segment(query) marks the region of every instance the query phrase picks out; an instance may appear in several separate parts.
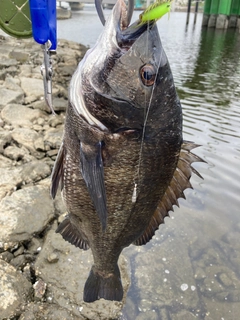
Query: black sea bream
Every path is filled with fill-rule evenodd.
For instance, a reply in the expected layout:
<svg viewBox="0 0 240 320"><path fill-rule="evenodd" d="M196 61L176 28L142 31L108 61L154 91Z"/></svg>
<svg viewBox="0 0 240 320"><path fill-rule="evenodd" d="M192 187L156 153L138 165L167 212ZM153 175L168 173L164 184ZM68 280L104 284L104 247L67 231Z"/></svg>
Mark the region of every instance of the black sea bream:
<svg viewBox="0 0 240 320"><path fill-rule="evenodd" d="M146 244L150 240L173 206L178 204L177 199L184 196L182 191L191 186L189 182L192 171L196 172L191 166L192 162L202 160L190 152L197 145L182 140L182 109L175 87L170 67L159 37L157 26L154 21L127 26L126 5L123 0L118 0L95 46L87 52L74 74L70 83L69 98L63 140L52 175L51 193L54 198L60 185L68 213L67 217L59 226L57 230L68 242L84 250L91 248L94 262L84 288L84 301L91 302L101 298L109 300L122 300L123 291L118 263L118 259L123 248L131 244L140 245Z"/></svg>

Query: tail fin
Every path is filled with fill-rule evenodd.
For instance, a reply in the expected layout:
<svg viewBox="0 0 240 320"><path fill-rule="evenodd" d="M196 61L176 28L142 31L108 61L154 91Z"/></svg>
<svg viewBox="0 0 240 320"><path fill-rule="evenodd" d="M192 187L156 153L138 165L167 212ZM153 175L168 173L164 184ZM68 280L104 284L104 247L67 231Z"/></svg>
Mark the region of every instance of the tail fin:
<svg viewBox="0 0 240 320"><path fill-rule="evenodd" d="M89 275L84 287L84 295L83 300L86 302L93 302L97 300L102 298L106 300L110 300L121 301L123 297L123 290L120 273L118 266L116 264L115 272L110 274L104 275L93 267L92 268Z"/></svg>

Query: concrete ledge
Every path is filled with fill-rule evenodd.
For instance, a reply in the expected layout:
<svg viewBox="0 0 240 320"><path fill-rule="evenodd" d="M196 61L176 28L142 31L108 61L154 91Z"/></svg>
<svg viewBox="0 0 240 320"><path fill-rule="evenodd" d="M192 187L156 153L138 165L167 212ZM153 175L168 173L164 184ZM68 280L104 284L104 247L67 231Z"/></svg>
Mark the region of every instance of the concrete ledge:
<svg viewBox="0 0 240 320"><path fill-rule="evenodd" d="M228 27L228 19L226 15L220 14L219 14L217 18L216 25L216 29L224 29Z"/></svg>
<svg viewBox="0 0 240 320"><path fill-rule="evenodd" d="M66 9L61 7L57 7L57 19L67 19L71 18L72 14L71 10Z"/></svg>
<svg viewBox="0 0 240 320"><path fill-rule="evenodd" d="M217 16L218 15L210 15L208 23L208 27L210 28L214 28L216 26Z"/></svg>

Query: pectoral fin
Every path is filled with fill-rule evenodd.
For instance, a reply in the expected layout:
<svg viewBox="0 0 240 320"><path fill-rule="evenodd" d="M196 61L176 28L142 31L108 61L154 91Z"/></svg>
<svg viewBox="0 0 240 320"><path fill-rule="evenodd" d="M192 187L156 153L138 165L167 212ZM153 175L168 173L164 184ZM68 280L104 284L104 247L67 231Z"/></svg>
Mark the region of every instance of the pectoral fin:
<svg viewBox="0 0 240 320"><path fill-rule="evenodd" d="M53 199L55 198L59 184L60 184L61 191L63 188L63 171L64 153L64 149L63 144L62 144L59 150L56 161L55 162L51 177L51 182L50 193Z"/></svg>
<svg viewBox="0 0 240 320"><path fill-rule="evenodd" d="M144 232L133 244L137 245L141 245L145 244L151 240L154 235L160 224L164 223L164 218L169 215L168 211L173 210L173 205L179 206L178 202L178 198L185 198L184 190L188 188L192 188L190 181L191 176L192 172L196 174L202 179L201 175L190 165L194 162L206 162L199 157L191 152L192 148L193 149L199 146L190 142L184 141L181 147L180 155L179 156L177 166L171 181L165 193L153 215L148 226L147 227Z"/></svg>
<svg viewBox="0 0 240 320"><path fill-rule="evenodd" d="M98 142L96 145L92 146L81 143L80 148L81 169L82 175L87 187L92 201L99 217L103 230L106 230L107 218L106 193L105 189L104 178L104 173L101 148L102 150L102 142Z"/></svg>

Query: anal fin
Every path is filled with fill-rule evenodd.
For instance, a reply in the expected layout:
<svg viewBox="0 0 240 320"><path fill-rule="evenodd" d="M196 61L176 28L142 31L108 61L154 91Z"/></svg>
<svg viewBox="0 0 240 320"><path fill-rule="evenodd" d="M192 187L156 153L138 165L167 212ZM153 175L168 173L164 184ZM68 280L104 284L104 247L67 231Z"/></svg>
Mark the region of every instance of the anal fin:
<svg viewBox="0 0 240 320"><path fill-rule="evenodd" d="M60 233L64 239L65 240L79 248L85 250L89 249L89 246L86 240L84 239L82 234L73 223L72 224L70 220L67 216L63 222L61 222L56 231L56 233Z"/></svg>
<svg viewBox="0 0 240 320"><path fill-rule="evenodd" d="M160 201L147 227L143 233L138 239L133 242L133 244L138 245L143 245L150 241L154 235L160 224L164 223L164 217L169 216L168 212L172 210L173 212L173 205L179 206L178 201L179 198L185 198L184 190L192 187L189 181L193 172L196 174L202 179L201 175L190 165L194 162L206 162L190 151L199 146L191 142L183 141L180 152L176 169L169 185L167 188L163 197Z"/></svg>
<svg viewBox="0 0 240 320"><path fill-rule="evenodd" d="M101 149L103 144L99 141L96 145L92 146L81 143L80 147L81 169L82 175L87 187L90 196L95 208L100 220L103 230L107 229L106 228L107 222L107 215L106 194L104 180L104 173L102 157Z"/></svg>

